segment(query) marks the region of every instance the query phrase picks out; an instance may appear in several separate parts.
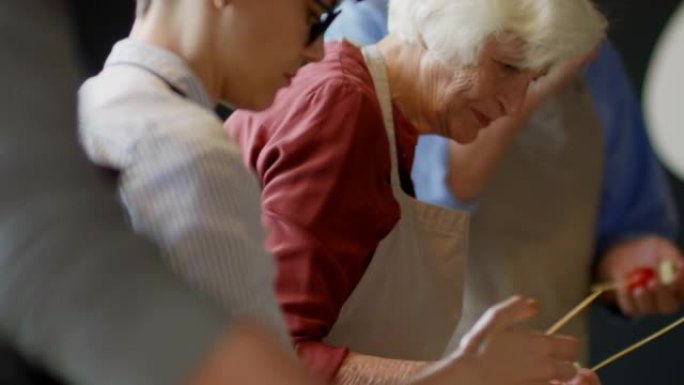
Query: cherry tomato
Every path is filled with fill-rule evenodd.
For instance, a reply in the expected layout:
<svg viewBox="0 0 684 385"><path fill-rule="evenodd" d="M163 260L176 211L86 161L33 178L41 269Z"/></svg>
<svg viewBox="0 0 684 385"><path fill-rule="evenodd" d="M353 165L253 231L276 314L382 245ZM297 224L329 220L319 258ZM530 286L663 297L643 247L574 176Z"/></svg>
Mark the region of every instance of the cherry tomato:
<svg viewBox="0 0 684 385"><path fill-rule="evenodd" d="M638 288L645 287L650 281L656 277L656 273L652 268L646 267L640 267L633 270L627 277L627 287L630 291Z"/></svg>

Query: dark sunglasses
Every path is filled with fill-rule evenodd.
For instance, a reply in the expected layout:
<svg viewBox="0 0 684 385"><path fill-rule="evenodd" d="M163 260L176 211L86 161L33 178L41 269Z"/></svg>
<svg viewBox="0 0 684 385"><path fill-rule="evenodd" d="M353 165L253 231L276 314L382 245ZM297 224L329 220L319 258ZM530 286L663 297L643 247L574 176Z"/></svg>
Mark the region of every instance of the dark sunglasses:
<svg viewBox="0 0 684 385"><path fill-rule="evenodd" d="M306 45L310 45L322 36L332 23L341 11L336 9L341 1L333 1L332 5L328 5L322 0L314 0L318 6L324 9L324 11L321 16L319 20L314 24L311 27L308 40Z"/></svg>

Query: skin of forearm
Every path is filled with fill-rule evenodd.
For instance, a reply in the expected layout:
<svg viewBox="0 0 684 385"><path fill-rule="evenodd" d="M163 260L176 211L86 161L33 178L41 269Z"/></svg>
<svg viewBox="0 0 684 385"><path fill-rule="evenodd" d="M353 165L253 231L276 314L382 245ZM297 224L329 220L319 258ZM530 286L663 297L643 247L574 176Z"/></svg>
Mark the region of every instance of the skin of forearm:
<svg viewBox="0 0 684 385"><path fill-rule="evenodd" d="M495 170L501 159L510 147L519 131L528 117L528 113L515 116L504 118L481 132L475 142L465 145L449 140L449 165L448 182L452 192L457 199L462 202L472 201L477 198Z"/></svg>
<svg viewBox="0 0 684 385"><path fill-rule="evenodd" d="M295 355L281 343L277 334L268 330L264 329L252 320L243 320L232 325L230 332L225 334L217 343L215 347L200 364L199 369L185 385L224 385L229 384L252 385L323 385L308 375L304 368L297 360Z"/></svg>
<svg viewBox="0 0 684 385"><path fill-rule="evenodd" d="M414 377L408 381L404 382L405 385L466 385L481 384L482 382L474 370L476 366L471 357L464 356L460 354L456 354L448 359L440 361L428 366Z"/></svg>
<svg viewBox="0 0 684 385"><path fill-rule="evenodd" d="M499 119L480 133L477 139L472 143L463 145L450 140L449 153L449 168L448 183L453 194L460 202L468 202L477 198L518 134L535 110L546 100L562 90L574 80L578 71L595 55L595 51L558 65L540 81L529 89L523 108L516 114Z"/></svg>
<svg viewBox="0 0 684 385"><path fill-rule="evenodd" d="M427 362L391 359L352 353L350 353L345 360L337 373L333 383L335 385L393 385L408 384L410 380L431 364Z"/></svg>

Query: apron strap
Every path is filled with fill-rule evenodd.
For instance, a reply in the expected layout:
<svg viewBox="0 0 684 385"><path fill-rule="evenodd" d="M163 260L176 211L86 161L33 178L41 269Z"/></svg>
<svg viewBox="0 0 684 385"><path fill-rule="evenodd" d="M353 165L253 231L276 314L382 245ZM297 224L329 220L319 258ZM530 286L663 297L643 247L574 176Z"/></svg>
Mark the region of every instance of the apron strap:
<svg viewBox="0 0 684 385"><path fill-rule="evenodd" d="M389 83L384 60L380 51L376 45L370 45L362 48L362 53L374 84L377 98L381 108L385 130L388 138L391 162L391 184L394 195L397 199L405 194L402 189L399 173L399 166L397 150L395 129Z"/></svg>

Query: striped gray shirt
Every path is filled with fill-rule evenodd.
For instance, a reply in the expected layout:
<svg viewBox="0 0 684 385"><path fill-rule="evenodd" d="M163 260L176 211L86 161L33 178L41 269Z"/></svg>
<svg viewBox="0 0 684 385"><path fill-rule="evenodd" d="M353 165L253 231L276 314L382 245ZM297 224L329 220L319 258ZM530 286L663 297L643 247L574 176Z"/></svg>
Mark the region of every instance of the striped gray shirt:
<svg viewBox="0 0 684 385"><path fill-rule="evenodd" d="M286 342L287 335L274 295L274 260L263 248L264 232L260 223L260 190L254 177L242 164L238 148L228 139L217 116L213 113L210 99L203 85L181 59L169 51L128 39L116 44L102 72L84 83L79 93L79 113L81 141L90 159L97 164L120 172L119 192L135 231L150 238L161 246L171 267L197 289L220 304L232 315L249 316L274 328Z"/></svg>

